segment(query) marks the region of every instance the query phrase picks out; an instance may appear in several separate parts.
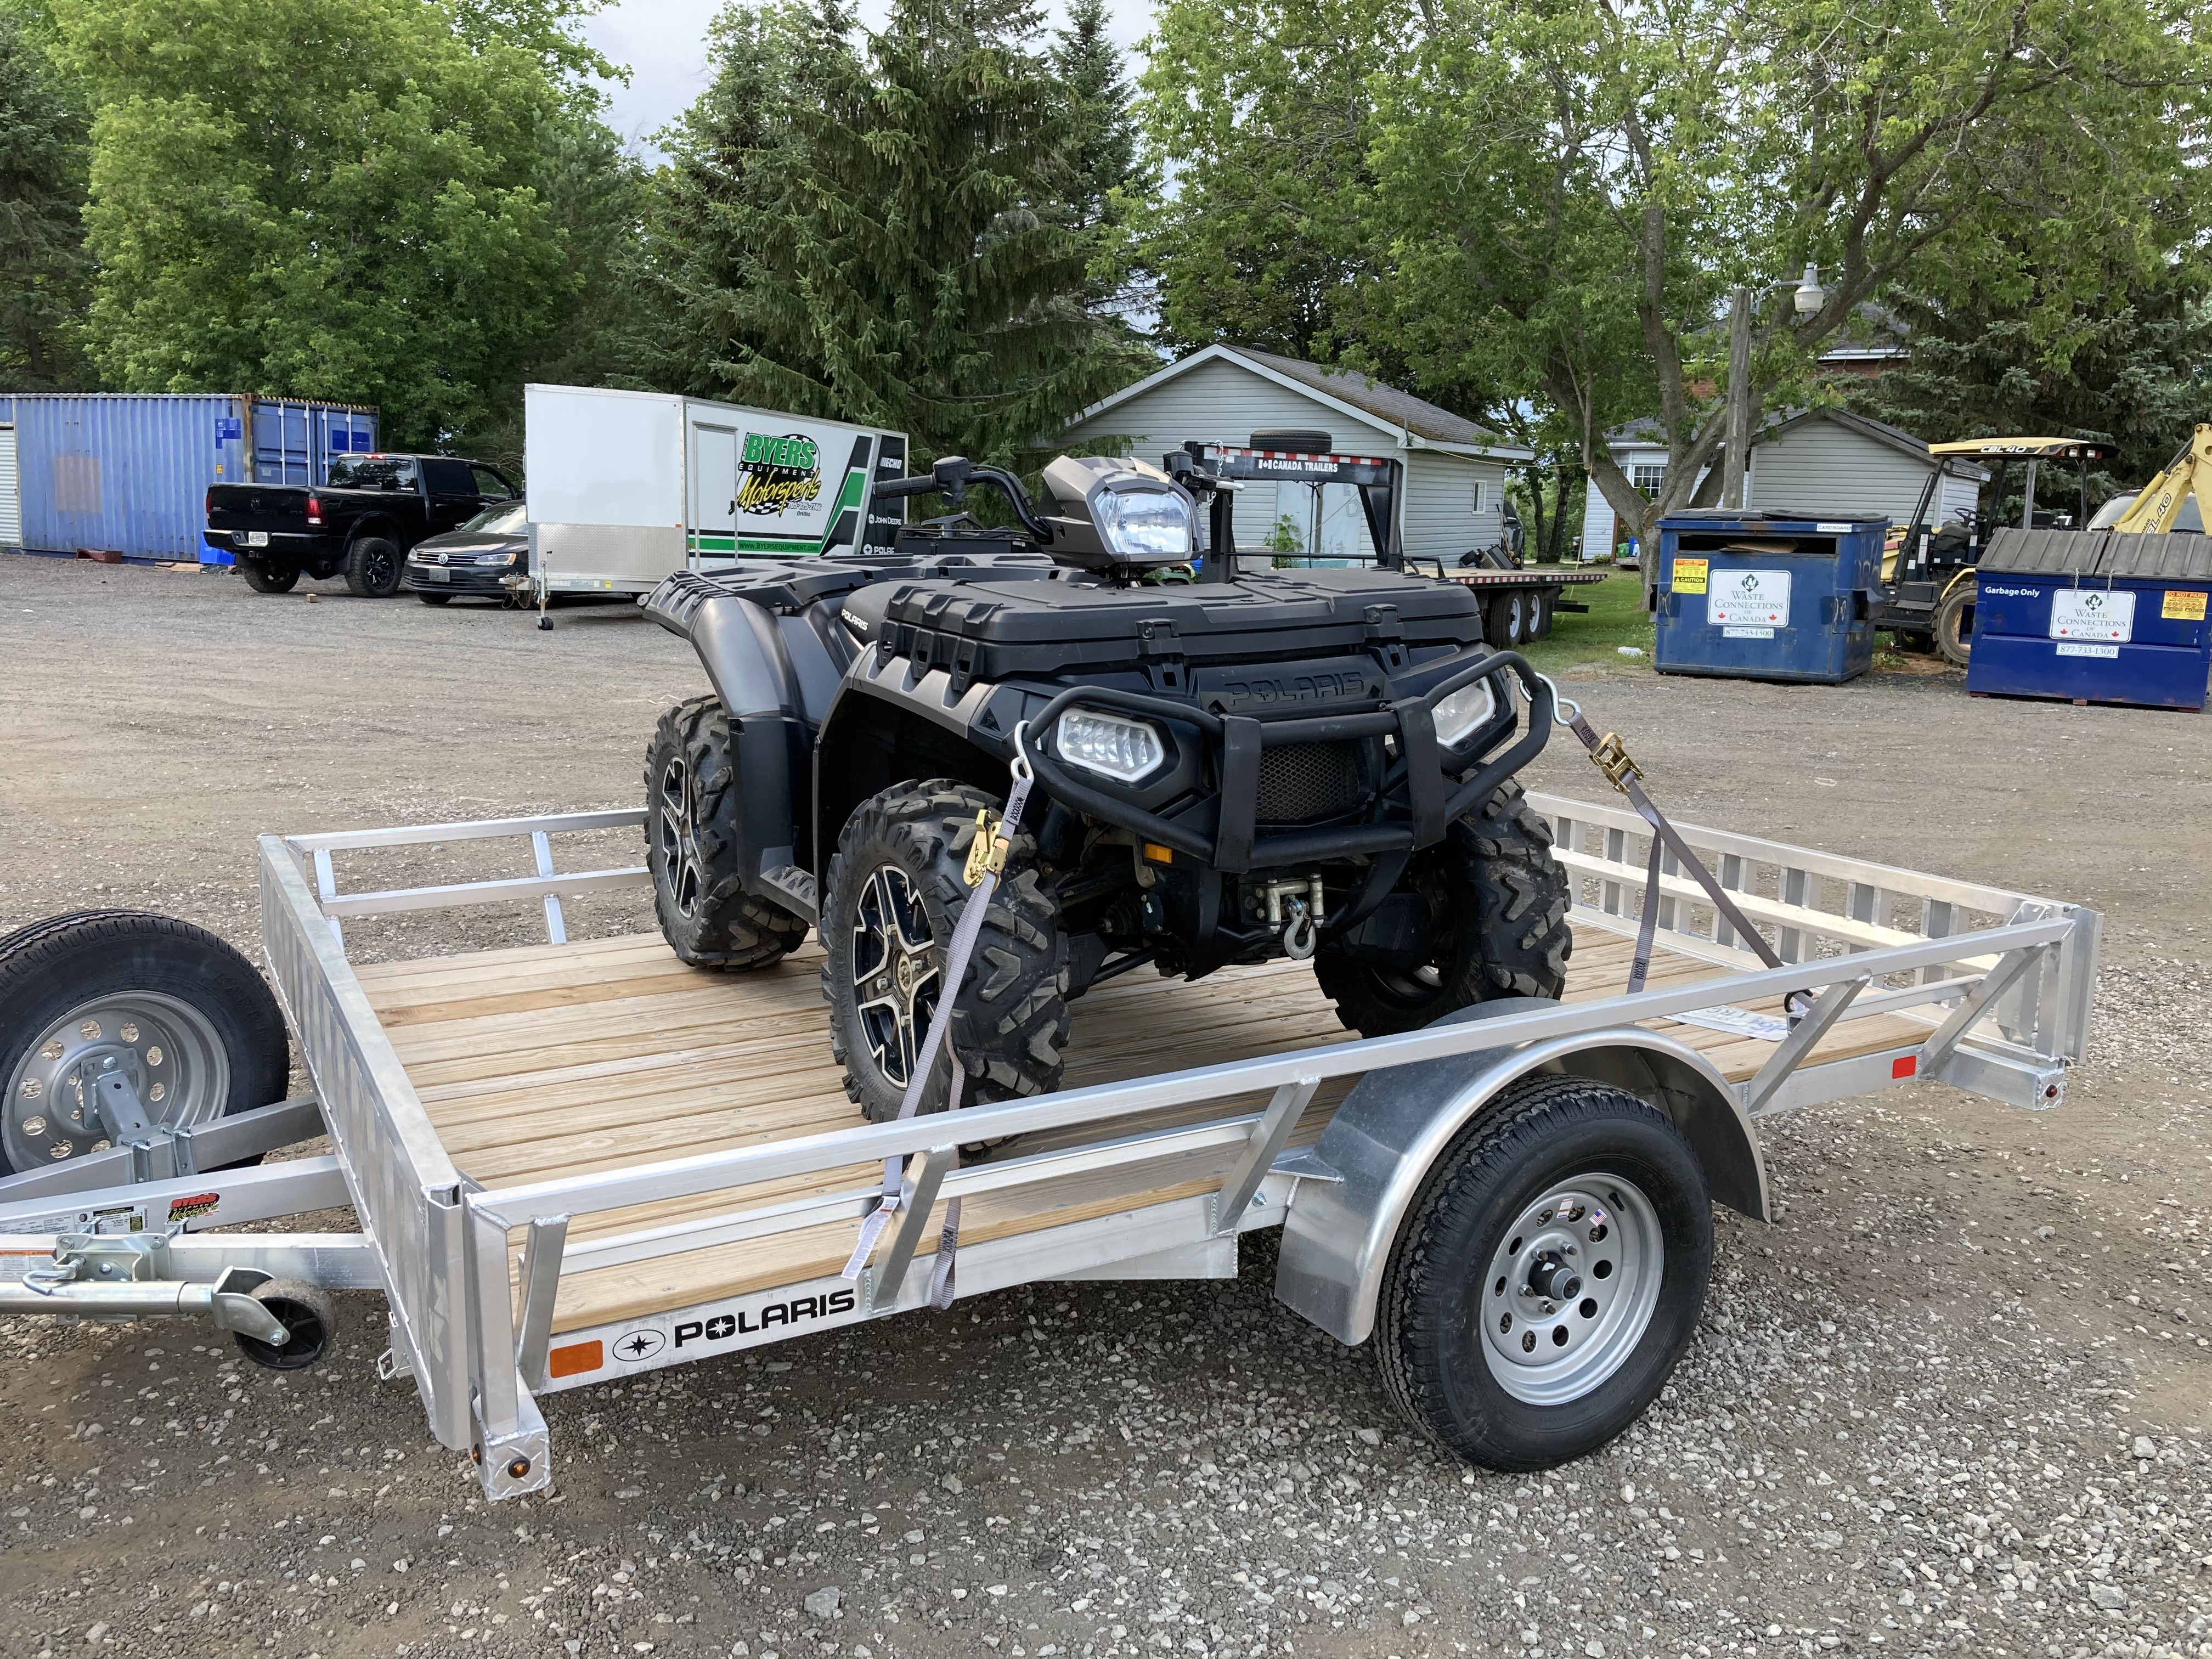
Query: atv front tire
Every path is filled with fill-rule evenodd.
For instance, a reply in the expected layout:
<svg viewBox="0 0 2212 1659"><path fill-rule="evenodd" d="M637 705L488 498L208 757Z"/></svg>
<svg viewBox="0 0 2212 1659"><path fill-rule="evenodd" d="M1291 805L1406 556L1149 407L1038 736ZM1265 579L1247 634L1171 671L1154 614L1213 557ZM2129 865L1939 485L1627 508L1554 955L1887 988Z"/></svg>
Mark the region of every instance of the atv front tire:
<svg viewBox="0 0 2212 1659"><path fill-rule="evenodd" d="M1397 890L1417 892L1427 901L1435 954L1430 967L1414 974L1359 960L1326 939L1315 957L1317 981L1346 1026L1370 1038L1421 1029L1443 1015L1480 1001L1507 996L1560 997L1572 944L1568 878L1553 854L1550 826L1528 806L1518 783L1502 784L1482 806L1449 826L1444 842L1416 856Z"/></svg>
<svg viewBox="0 0 2212 1659"><path fill-rule="evenodd" d="M778 906L745 890L745 854L738 830L741 804L733 741L726 713L717 697L707 695L675 706L663 714L649 745L645 776L648 802L646 836L657 915L664 936L682 960L695 966L726 969L755 969L774 964L805 940L806 923Z"/></svg>
<svg viewBox="0 0 2212 1659"><path fill-rule="evenodd" d="M943 988L943 969L955 930L971 896L963 872L981 811L998 811L1003 803L975 787L942 779L895 787L866 800L845 823L831 864L821 927L826 954L821 983L831 1012L832 1054L846 1067L846 1091L872 1121L896 1119ZM1036 878L1032 838L1019 835L982 924L947 1035L969 1075L969 1100L981 1103L1057 1089L1070 1028L1068 952L1055 902ZM941 1107L951 1076L950 1060L940 1054L922 1100L926 1110Z"/></svg>

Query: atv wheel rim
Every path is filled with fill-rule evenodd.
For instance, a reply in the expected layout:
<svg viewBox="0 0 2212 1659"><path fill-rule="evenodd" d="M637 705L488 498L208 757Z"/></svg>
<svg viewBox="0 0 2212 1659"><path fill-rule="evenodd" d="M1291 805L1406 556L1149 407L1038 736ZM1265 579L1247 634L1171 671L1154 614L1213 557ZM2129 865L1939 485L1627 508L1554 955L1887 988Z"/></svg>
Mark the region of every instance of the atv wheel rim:
<svg viewBox="0 0 2212 1659"><path fill-rule="evenodd" d="M853 988L858 1020L878 1069L888 1083L903 1089L911 1079L916 1056L935 1010L939 984L933 930L909 876L896 866L880 866L866 881L855 911L852 961Z"/></svg>
<svg viewBox="0 0 2212 1659"><path fill-rule="evenodd" d="M703 887L700 856L696 837L690 770L686 762L681 757L670 760L660 779L658 820L658 839L670 901L679 915L688 918L694 915Z"/></svg>
<svg viewBox="0 0 2212 1659"><path fill-rule="evenodd" d="M1523 1210L1497 1243L1480 1293L1484 1353L1492 1376L1510 1396L1533 1405L1557 1407L1586 1396L1614 1374L1637 1348L1657 1306L1663 1279L1664 1248L1656 1212L1639 1188L1613 1175L1590 1171L1554 1184Z"/></svg>
<svg viewBox="0 0 2212 1659"><path fill-rule="evenodd" d="M9 1076L0 1129L9 1162L19 1172L110 1147L114 1135L97 1094L100 1079L118 1072L130 1085L149 1123L168 1131L209 1123L222 1115L231 1085L228 1051L208 1018L188 1004L158 993L130 990L94 999L69 1010L41 1031Z"/></svg>

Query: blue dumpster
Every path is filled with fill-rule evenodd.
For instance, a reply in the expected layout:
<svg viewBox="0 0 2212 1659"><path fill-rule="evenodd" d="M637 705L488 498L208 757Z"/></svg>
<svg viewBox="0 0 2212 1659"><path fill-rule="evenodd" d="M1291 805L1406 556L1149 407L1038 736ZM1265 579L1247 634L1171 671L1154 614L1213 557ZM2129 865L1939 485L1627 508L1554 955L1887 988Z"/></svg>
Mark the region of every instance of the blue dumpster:
<svg viewBox="0 0 2212 1659"><path fill-rule="evenodd" d="M1970 693L2201 710L2212 671L2212 626L2207 620L2208 595L2212 595L2212 536L2012 529L1998 532L1979 564L1967 687Z"/></svg>
<svg viewBox="0 0 2212 1659"><path fill-rule="evenodd" d="M1875 633L1870 610L1878 590L1887 519L1826 520L1778 509L1761 513L1725 510L1682 512L1661 520L1655 664L1660 672L1838 684L1865 672L1871 665Z"/></svg>

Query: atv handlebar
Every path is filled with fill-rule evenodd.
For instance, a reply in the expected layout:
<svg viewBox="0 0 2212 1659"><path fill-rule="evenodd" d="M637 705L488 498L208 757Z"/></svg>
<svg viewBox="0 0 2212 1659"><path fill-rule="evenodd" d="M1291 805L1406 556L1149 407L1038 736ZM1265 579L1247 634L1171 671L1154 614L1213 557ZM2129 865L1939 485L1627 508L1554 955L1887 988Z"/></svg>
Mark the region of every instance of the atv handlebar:
<svg viewBox="0 0 2212 1659"><path fill-rule="evenodd" d="M1113 688L1078 686L1061 692L1027 722L1030 737L1024 753L1051 797L1231 873L1355 854L1417 850L1442 840L1449 823L1474 808L1540 754L1548 739L1557 703L1553 686L1516 653L1496 652L1451 676L1423 696L1406 698L1370 712L1261 720ZM1078 706L1098 707L1191 725L1220 745L1221 804L1214 835L1145 811L1069 775L1044 744L1060 716ZM1267 745L1396 735L1407 765L1407 819L1255 836L1254 817L1261 753ZM1520 679L1529 707L1528 729L1520 739L1446 793L1447 775L1435 730L1433 709L1443 698L1476 681L1510 670Z"/></svg>
<svg viewBox="0 0 2212 1659"><path fill-rule="evenodd" d="M975 482L990 483L1006 495L1024 531L1041 546L1050 545L1052 530L1036 517L1032 502L1019 478L1000 467L975 465L959 456L948 456L933 462L932 475L902 478L874 484L874 494L881 497L900 498L940 493L955 510L964 508L967 489Z"/></svg>

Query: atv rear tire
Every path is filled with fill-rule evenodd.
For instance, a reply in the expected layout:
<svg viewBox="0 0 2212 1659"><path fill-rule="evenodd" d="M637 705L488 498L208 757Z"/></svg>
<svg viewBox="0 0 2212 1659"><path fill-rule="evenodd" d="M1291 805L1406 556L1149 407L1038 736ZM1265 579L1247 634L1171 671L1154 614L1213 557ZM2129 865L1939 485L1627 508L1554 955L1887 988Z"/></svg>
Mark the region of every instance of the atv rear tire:
<svg viewBox="0 0 2212 1659"><path fill-rule="evenodd" d="M301 573L297 567L276 567L263 560L241 558L237 561L239 568L248 587L256 592L278 594L290 592L299 580Z"/></svg>
<svg viewBox="0 0 2212 1659"><path fill-rule="evenodd" d="M355 541L346 553L343 574L349 592L356 597L390 598L398 591L404 570L398 548L388 539L368 536Z"/></svg>
<svg viewBox="0 0 2212 1659"><path fill-rule="evenodd" d="M1519 995L1556 999L1562 994L1573 937L1566 918L1571 896L1566 874L1552 853L1551 827L1528 804L1518 783L1504 783L1480 808L1449 826L1444 842L1415 857L1396 890L1420 892L1428 901L1436 954L1431 967L1414 975L1353 958L1326 939L1316 957L1316 980L1346 1026L1370 1038L1424 1028L1445 1013L1492 998Z"/></svg>
<svg viewBox="0 0 2212 1659"><path fill-rule="evenodd" d="M971 894L963 877L979 811L998 811L1004 803L972 786L942 779L898 786L866 800L845 823L830 866L821 926L826 953L821 985L831 1011L832 1054L846 1067L846 1091L872 1121L896 1119L941 988L944 958ZM1036 878L1032 837L1019 835L982 925L948 1035L969 1076L969 1100L981 1103L1057 1089L1070 1026L1068 952L1055 902ZM941 1109L951 1076L950 1060L940 1054L923 1097L923 1110Z"/></svg>
<svg viewBox="0 0 2212 1659"><path fill-rule="evenodd" d="M665 938L681 959L692 965L722 969L751 969L772 965L804 941L808 927L799 917L744 890L745 854L738 829L741 804L729 718L717 697L706 695L665 710L649 744L645 776L648 802L646 836L657 916Z"/></svg>

